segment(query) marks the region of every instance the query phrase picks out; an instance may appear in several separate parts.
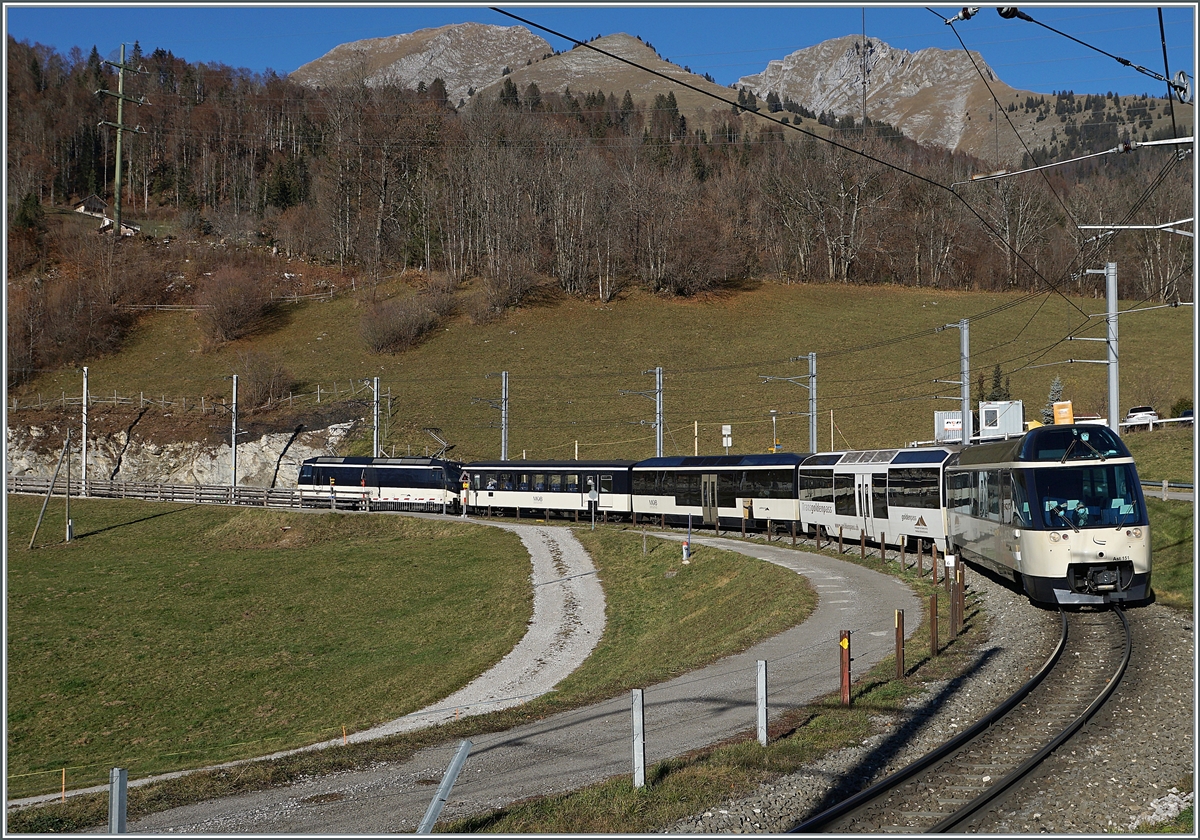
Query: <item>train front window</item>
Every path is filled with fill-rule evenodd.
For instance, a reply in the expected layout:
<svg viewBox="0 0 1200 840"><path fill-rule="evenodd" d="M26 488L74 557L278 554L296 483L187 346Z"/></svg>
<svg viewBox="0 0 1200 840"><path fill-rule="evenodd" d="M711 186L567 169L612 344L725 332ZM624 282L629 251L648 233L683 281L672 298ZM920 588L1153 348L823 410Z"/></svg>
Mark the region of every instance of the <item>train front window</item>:
<svg viewBox="0 0 1200 840"><path fill-rule="evenodd" d="M1085 528L1121 527L1147 524L1147 518L1133 466L1127 463L1113 465L1097 464L1081 467L1061 468L1039 468L1028 471L1032 474L1033 493L1030 501L1035 510L1032 527L1053 530L1069 527Z"/></svg>

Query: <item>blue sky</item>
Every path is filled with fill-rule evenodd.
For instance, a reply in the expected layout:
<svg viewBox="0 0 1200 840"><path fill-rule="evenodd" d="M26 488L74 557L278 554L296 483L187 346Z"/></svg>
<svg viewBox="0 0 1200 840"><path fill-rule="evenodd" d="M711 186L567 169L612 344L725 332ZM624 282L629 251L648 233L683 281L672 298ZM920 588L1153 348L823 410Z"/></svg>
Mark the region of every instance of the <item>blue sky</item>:
<svg viewBox="0 0 1200 840"><path fill-rule="evenodd" d="M317 5L124 5L6 4L6 32L14 38L49 45L66 55L74 45L88 53L94 44L103 57L116 57L121 43L131 46L136 39L147 54L159 46L191 62L213 62L286 74L342 43L466 21L511 26L516 22L484 6ZM526 4L498 7L580 40L621 31L644 38L666 58L725 84L763 70L768 61L828 39L863 32L898 49L961 49L952 29L941 20L955 15L962 6L920 6L784 5L780 4L704 6L683 4L648 6ZM1056 90L1164 95L1165 84L1032 22L1000 19L994 7L986 6L970 20L954 24L968 47L979 52L1002 80L1016 88L1046 93ZM1156 5L1125 4L1117 6L1025 6L1020 8L1036 20L1106 52L1163 75L1163 48ZM1170 73L1195 70L1195 8L1180 5L1163 7ZM535 29L558 50L570 45Z"/></svg>

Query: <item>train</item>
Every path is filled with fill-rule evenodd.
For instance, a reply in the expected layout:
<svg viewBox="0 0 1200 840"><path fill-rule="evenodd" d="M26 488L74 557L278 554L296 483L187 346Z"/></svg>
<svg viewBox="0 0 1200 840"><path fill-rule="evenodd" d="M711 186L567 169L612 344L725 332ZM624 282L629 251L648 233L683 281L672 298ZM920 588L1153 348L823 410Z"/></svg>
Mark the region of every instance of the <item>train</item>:
<svg viewBox="0 0 1200 840"><path fill-rule="evenodd" d="M949 445L851 451L660 457L641 460L506 460L459 463L433 458L313 458L302 463L298 485L303 505L372 510L422 510L445 513L601 520L800 535L912 548L931 545L1009 579L1037 603L1071 605L1144 602L1150 598L1151 560L1149 518L1133 458L1118 435L1101 425L1040 426L1017 436L966 446Z"/></svg>

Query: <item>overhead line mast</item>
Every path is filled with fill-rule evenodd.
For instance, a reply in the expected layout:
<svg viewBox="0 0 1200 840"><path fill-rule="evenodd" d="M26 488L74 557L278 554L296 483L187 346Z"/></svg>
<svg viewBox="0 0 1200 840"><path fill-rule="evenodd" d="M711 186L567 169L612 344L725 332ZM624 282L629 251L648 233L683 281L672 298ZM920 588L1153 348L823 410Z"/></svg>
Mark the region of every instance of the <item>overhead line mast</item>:
<svg viewBox="0 0 1200 840"><path fill-rule="evenodd" d="M136 105L146 104L145 97L133 98L124 94L125 70L144 74L143 68L125 65L125 44L120 47L120 63L107 60L102 62L118 69L118 92L114 93L105 89L97 90L96 95L108 95L117 98L117 122L101 121L99 125L105 125L116 128L114 195L114 235L120 238L122 229L122 210L121 206L122 190L122 136L124 132L145 133L140 126L130 129L125 127L123 117L123 103L128 100Z"/></svg>

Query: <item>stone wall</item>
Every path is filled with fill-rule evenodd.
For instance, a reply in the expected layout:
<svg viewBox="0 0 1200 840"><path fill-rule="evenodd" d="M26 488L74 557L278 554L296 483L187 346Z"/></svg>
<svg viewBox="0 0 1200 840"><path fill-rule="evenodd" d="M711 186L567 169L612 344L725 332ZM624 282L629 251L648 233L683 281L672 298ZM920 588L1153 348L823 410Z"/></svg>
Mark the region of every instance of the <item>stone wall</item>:
<svg viewBox="0 0 1200 840"><path fill-rule="evenodd" d="M229 443L216 446L195 442L163 443L120 432L91 437L88 443L88 474L90 479L160 484L228 485L230 481L231 455ZM339 446L355 424L351 422L298 433L274 433L238 443L238 486L295 488L301 462L310 457L337 455ZM61 452L61 442L53 450L45 445L46 429L35 427L7 428L7 474L14 476L53 476ZM72 477L79 478L79 444L72 445Z"/></svg>

